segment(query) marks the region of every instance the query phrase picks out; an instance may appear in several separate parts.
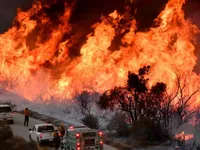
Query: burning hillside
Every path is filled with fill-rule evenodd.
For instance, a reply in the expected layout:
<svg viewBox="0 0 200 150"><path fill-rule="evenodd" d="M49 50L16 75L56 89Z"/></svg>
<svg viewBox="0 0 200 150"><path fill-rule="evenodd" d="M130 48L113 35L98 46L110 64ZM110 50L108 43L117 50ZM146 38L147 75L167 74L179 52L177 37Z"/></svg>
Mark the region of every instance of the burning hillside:
<svg viewBox="0 0 200 150"><path fill-rule="evenodd" d="M183 7L185 0L169 0L164 9L155 20L154 26L143 32L137 28L137 22L132 14L129 5L125 6L125 13L116 10L107 16L99 16L100 21L95 23L92 27L93 31L87 35L87 39L84 39L81 31L73 34L73 29L82 24L72 25L70 21L75 3L76 2L63 0L55 0L49 3L44 0L38 0L33 3L32 8L25 12L19 9L12 28L0 36L0 81L4 87L32 100L39 96L47 100L51 95L61 99L69 99L84 90L100 92L101 93L116 86L126 85L128 71L135 71L145 65L151 65L150 80L152 84L159 81L165 82L168 86L169 90L173 90L176 78L176 74L187 75L188 79L187 82L194 82L199 81L199 76L193 70L197 61L194 51L195 36L199 31L197 27L185 18ZM60 2L62 7L57 7L59 11L53 9L55 5L59 5ZM112 42L119 38L118 43ZM191 90L196 87L190 86ZM130 1L131 4L136 1Z"/></svg>

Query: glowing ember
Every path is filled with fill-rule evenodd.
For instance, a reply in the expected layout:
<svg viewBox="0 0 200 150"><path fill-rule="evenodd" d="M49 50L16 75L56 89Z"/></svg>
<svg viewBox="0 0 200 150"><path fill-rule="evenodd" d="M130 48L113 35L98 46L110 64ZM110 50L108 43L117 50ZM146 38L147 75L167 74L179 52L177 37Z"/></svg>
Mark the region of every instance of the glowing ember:
<svg viewBox="0 0 200 150"><path fill-rule="evenodd" d="M68 22L71 12L71 6L66 4L65 8L65 12L63 16L59 16L59 25L52 27L50 20L45 14L38 15L41 9L49 6L44 6L38 1L34 3L32 8L26 12L19 11L15 20L16 24L5 33L0 35L0 79L7 89L12 90L25 97L32 100L41 97L46 100L51 96L55 96L62 99L71 98L76 94L84 90L96 91L101 93L108 89L126 84L127 74L128 71L135 71L146 64L152 67L150 74L150 80L152 84L158 81L165 82L168 86L169 90L173 90L177 71L181 74L188 74L188 82L199 81L199 76L192 70L196 64L197 59L194 53L195 48L193 44L194 37L198 32L198 28L189 21L185 19L182 7L186 0L170 0L165 8L161 13L156 20L157 27L152 28L147 32L138 32L136 26L136 20L131 20L132 26L128 29L129 31L122 39L122 44L120 50L114 51L108 50L112 41L118 32L122 32L128 27L118 28L119 21L125 16L115 11L107 17L103 17L101 22L97 23L93 26L94 30L94 34L89 34L86 42L80 49L81 56L71 59L69 55L69 48L74 44L68 41L72 40L77 40L73 37L67 38L63 40L65 34L71 30L71 26ZM43 35L46 29L52 30L51 34ZM196 87L190 86L191 90ZM198 103L198 99L194 102ZM35 16L38 19L34 20Z"/></svg>

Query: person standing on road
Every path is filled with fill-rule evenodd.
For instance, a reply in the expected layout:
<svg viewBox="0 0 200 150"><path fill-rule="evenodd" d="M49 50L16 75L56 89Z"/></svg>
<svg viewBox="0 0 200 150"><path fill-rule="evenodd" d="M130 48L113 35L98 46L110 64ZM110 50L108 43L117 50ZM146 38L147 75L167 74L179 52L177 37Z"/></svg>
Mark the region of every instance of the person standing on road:
<svg viewBox="0 0 200 150"><path fill-rule="evenodd" d="M29 121L30 111L27 109L29 108L25 108L24 112L25 118L24 122L24 126L27 125L28 127Z"/></svg>

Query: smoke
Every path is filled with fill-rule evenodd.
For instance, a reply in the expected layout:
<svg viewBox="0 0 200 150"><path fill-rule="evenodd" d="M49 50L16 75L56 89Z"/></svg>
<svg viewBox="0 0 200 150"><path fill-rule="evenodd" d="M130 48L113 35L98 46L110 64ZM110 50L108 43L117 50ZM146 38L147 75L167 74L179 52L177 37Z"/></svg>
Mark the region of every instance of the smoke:
<svg viewBox="0 0 200 150"><path fill-rule="evenodd" d="M27 105L30 105L30 102L26 99L19 96L18 95L11 92L5 90L1 88L0 89L0 103L11 102L9 103L14 104L18 107L15 109L19 110L23 110Z"/></svg>
<svg viewBox="0 0 200 150"><path fill-rule="evenodd" d="M8 28L12 26L12 24L13 20L16 15L16 9L19 8L27 9L27 8L31 7L31 5L33 1L34 0L1 0L0 3L0 22L1 20L0 27L0 33L2 33L8 29Z"/></svg>
<svg viewBox="0 0 200 150"><path fill-rule="evenodd" d="M200 18L199 20L200 13L200 9L199 11L200 5L200 1L198 0L190 0L186 3L188 4L185 6L186 17L187 17L195 24L199 27L200 27ZM199 74L200 72L200 33L198 36L197 34L196 41L196 49L195 53L198 59L197 61L197 65L195 66L194 71Z"/></svg>
<svg viewBox="0 0 200 150"><path fill-rule="evenodd" d="M100 20L100 15L107 15L115 10L118 10L118 12L123 13L128 6L130 9L130 14L136 18L137 22L138 30L148 30L152 25L154 20L163 9L168 0L133 0L135 1L127 0L94 0L59 0L53 1L41 0L43 4L48 3L53 3L50 8L45 8L37 15L46 14L51 20L55 26L58 24L57 19L60 14L62 14L65 2L70 3L75 3L69 23L72 24L72 29L71 34L79 32L80 40L76 43L75 48L72 48L73 53L70 55L75 56L80 54L77 50L84 42L87 34L92 31L91 26ZM12 26L12 22L16 14L16 8L23 8L23 10L29 8L34 0L0 0L0 19L2 23L0 25L0 33L5 31ZM199 19L197 18L199 14L198 9L198 5L200 2L197 0L188 0L187 2L186 9L189 13L189 17L196 18L195 22L199 23ZM72 35L66 35L67 37Z"/></svg>
<svg viewBox="0 0 200 150"><path fill-rule="evenodd" d="M190 18L192 21L194 23L200 27L200 22L199 18L200 12L199 7L200 9L200 1L198 0L188 0L186 4L184 10L185 8L185 11L186 17Z"/></svg>

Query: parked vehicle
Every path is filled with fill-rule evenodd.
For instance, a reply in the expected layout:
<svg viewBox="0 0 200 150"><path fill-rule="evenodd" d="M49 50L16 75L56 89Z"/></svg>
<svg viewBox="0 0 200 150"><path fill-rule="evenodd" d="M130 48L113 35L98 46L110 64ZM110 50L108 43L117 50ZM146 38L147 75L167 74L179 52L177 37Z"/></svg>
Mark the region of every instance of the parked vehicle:
<svg viewBox="0 0 200 150"><path fill-rule="evenodd" d="M39 124L35 125L32 129L29 129L29 136L30 140L37 142L40 144L49 143L53 143L54 138L54 134L55 128L52 124Z"/></svg>
<svg viewBox="0 0 200 150"><path fill-rule="evenodd" d="M88 128L84 126L80 126L78 127L73 127L67 128L65 134L61 143L61 149L68 150L103 150L103 133L100 131L93 129Z"/></svg>
<svg viewBox="0 0 200 150"><path fill-rule="evenodd" d="M0 104L0 121L10 122L12 125L14 122L14 113L10 105L4 104Z"/></svg>

